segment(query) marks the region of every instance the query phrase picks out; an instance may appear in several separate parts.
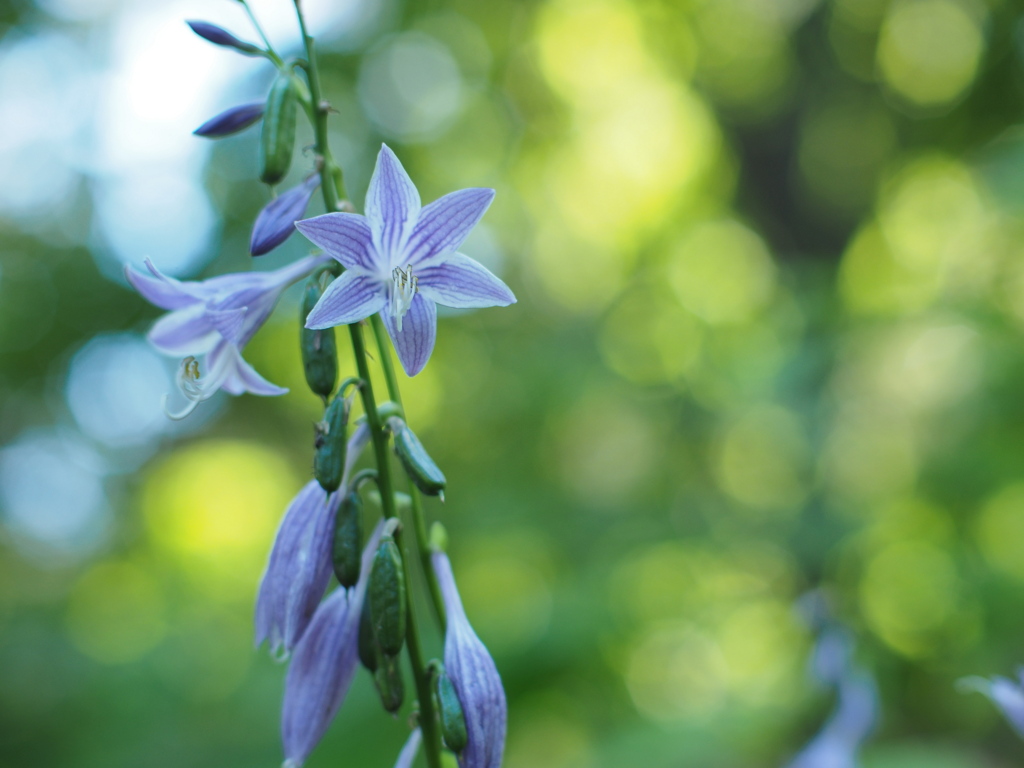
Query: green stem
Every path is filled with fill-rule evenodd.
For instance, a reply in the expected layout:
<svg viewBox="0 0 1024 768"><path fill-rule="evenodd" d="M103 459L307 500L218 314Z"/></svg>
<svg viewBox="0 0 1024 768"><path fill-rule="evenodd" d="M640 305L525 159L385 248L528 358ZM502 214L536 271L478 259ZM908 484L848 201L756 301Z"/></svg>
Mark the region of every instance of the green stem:
<svg viewBox="0 0 1024 768"><path fill-rule="evenodd" d="M321 189L327 211L339 211L340 196L344 195L341 173L331 157L328 146L327 109L322 99L319 75L313 38L308 34L300 0L293 0L304 42L309 66L306 70L313 107L316 151L320 159ZM360 390L368 425L370 429L378 471L377 480L384 516L390 518L397 517L387 447L387 439L377 411L361 323L348 325L358 374L362 381ZM428 674L425 668L411 599L408 604L407 631L407 647L419 701L420 721L426 759L429 768L441 768L441 741ZM409 569L405 569L406 591L410 596ZM383 359L390 366L390 357L382 354Z"/></svg>
<svg viewBox="0 0 1024 768"><path fill-rule="evenodd" d="M277 54L246 0L238 0L244 9L266 48L267 56L277 67L281 68L283 64L281 57Z"/></svg>
<svg viewBox="0 0 1024 768"><path fill-rule="evenodd" d="M428 584L435 613L442 633L446 631L446 614L441 590L432 566L431 554L426 524L422 497L417 488L410 481L409 492L412 502L413 527L415 532L419 557ZM371 322L390 398L402 407L401 395L390 352L390 346L387 335L379 314L373 316Z"/></svg>

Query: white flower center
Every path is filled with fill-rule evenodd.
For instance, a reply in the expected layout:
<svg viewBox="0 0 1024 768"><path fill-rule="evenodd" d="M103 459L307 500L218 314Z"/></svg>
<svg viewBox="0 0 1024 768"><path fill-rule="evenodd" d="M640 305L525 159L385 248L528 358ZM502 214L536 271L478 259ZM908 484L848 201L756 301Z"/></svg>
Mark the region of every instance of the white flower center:
<svg viewBox="0 0 1024 768"><path fill-rule="evenodd" d="M404 270L397 266L392 273L391 305L390 310L397 323L397 331L402 331L404 317L411 307L412 302L418 288L418 278L413 275L411 264Z"/></svg>
<svg viewBox="0 0 1024 768"><path fill-rule="evenodd" d="M194 356L188 356L182 360L176 378L176 382L180 391L189 402L181 411L175 413L168 410L167 405L167 395L164 396L164 409L167 416L174 420L182 420L193 411L201 401L209 398L219 390L223 377L214 377L209 374L205 377L201 377L199 362Z"/></svg>

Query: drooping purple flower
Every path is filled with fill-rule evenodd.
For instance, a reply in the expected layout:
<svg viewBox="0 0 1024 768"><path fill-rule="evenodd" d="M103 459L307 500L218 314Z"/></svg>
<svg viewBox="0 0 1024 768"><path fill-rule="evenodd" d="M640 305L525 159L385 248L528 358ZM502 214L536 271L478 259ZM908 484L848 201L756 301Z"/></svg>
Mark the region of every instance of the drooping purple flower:
<svg viewBox="0 0 1024 768"><path fill-rule="evenodd" d="M300 184L279 195L260 211L255 222L251 237L250 252L252 256L259 256L267 253L283 243L295 230L295 222L303 217L312 196L321 182L318 174L313 174Z"/></svg>
<svg viewBox="0 0 1024 768"><path fill-rule="evenodd" d="M300 491L287 510L278 530L259 589L255 610L256 646L267 640L271 654L282 659L294 648L306 629L328 585L332 571L331 556L336 512L345 493L351 471L370 438L369 428L364 423L357 428L348 441L342 484L338 491L329 497L316 480L312 480Z"/></svg>
<svg viewBox="0 0 1024 768"><path fill-rule="evenodd" d="M366 215L334 212L295 223L298 230L345 266L346 271L330 285L307 319L307 328L319 329L356 322L379 311L407 375L419 373L430 358L436 335L436 304L459 308L506 306L517 300L506 284L476 261L456 251L488 208L495 194L493 189L473 188L452 192L422 208L419 193L396 156L387 146L382 146L366 197Z"/></svg>
<svg viewBox="0 0 1024 768"><path fill-rule="evenodd" d="M506 735L507 705L502 683L493 659L468 622L455 582L449 559L443 551L432 554L432 562L443 596L447 617L444 657L445 669L453 684L464 714L468 736L467 746L459 756L459 768L500 768Z"/></svg>
<svg viewBox="0 0 1024 768"><path fill-rule="evenodd" d="M420 729L416 728L411 733L401 751L395 764L395 768L412 768L413 763L418 753L422 740L422 734Z"/></svg>
<svg viewBox="0 0 1024 768"><path fill-rule="evenodd" d="M262 55L264 51L256 45L241 40L226 30L214 24L204 21L190 20L186 22L194 33L210 42L220 46L232 48L245 55L252 56Z"/></svg>
<svg viewBox="0 0 1024 768"><path fill-rule="evenodd" d="M320 605L294 651L286 679L282 716L282 735L285 757L284 768L300 768L322 737L346 696L358 665L358 628L370 569L383 526L382 521L376 528L364 549L359 582L351 589L337 588Z"/></svg>
<svg viewBox="0 0 1024 768"><path fill-rule="evenodd" d="M1018 671L1018 678L1016 682L1001 676L997 676L990 679L978 677L973 677L962 680L960 684L963 690L973 690L984 694L994 703L1017 734L1024 740L1024 667Z"/></svg>
<svg viewBox="0 0 1024 768"><path fill-rule="evenodd" d="M144 260L149 276L126 266L127 281L149 302L169 312L157 321L148 335L149 341L160 351L168 355L184 358L178 376L178 387L189 403L180 413L167 413L172 418L184 418L201 402L222 389L236 396L245 392L268 396L284 394L288 391L265 380L241 356L242 349L267 319L285 288L308 275L330 258L322 255L307 257L276 271L226 274L201 281L179 281L162 274L149 259ZM198 356L206 356L203 365L198 360Z"/></svg>
<svg viewBox="0 0 1024 768"><path fill-rule="evenodd" d="M259 101L236 106L228 109L207 121L194 131L194 135L210 138L221 138L239 132L252 125L261 119L265 110L265 101Z"/></svg>

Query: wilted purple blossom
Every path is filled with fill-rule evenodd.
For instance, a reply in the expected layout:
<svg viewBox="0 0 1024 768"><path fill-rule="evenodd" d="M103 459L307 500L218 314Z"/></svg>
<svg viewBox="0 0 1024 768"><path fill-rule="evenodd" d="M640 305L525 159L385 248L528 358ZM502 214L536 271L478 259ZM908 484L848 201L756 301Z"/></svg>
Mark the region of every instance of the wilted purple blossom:
<svg viewBox="0 0 1024 768"><path fill-rule="evenodd" d="M149 259L144 260L149 276L126 266L127 281L149 302L169 312L155 323L148 336L149 341L160 351L168 355L184 358L178 374L178 386L189 403L180 413L167 414L173 418L184 418L201 402L222 389L236 396L245 392L267 396L284 394L288 390L270 383L256 372L241 356L242 349L267 319L285 288L308 275L329 259L325 256L309 256L276 271L226 274L201 281L179 281L162 274Z"/></svg>
<svg viewBox="0 0 1024 768"><path fill-rule="evenodd" d="M221 138L239 132L252 125L261 119L265 110L265 101L259 101L236 106L228 109L207 121L193 132L196 135L208 138Z"/></svg>
<svg viewBox="0 0 1024 768"><path fill-rule="evenodd" d="M300 639L326 590L332 571L331 554L336 512L345 494L351 471L370 438L369 428L364 423L353 433L348 442L342 484L338 491L329 497L316 480L310 481L293 500L280 524L258 592L255 615L257 647L267 640L271 654L280 657L286 656Z"/></svg>
<svg viewBox="0 0 1024 768"><path fill-rule="evenodd" d="M204 21L190 20L186 22L194 33L210 42L220 46L232 48L245 55L252 56L262 55L263 50L256 45L241 40L226 30L214 24Z"/></svg>
<svg viewBox="0 0 1024 768"><path fill-rule="evenodd" d="M493 659L468 622L454 579L449 559L444 552L435 552L432 557L433 568L437 576L446 609L447 621L444 654L445 671L452 681L464 714L468 736L467 746L459 756L459 768L500 768L506 735L507 705L502 683Z"/></svg>
<svg viewBox="0 0 1024 768"><path fill-rule="evenodd" d="M255 222L251 237L250 252L252 256L259 256L267 253L283 243L295 230L295 222L303 217L310 200L320 183L319 174L313 174L300 184L279 195L260 211Z"/></svg>
<svg viewBox="0 0 1024 768"><path fill-rule="evenodd" d="M990 679L978 677L972 677L961 681L961 688L968 690L975 690L989 697L1019 736L1024 739L1024 667L1018 670L1017 682L998 675Z"/></svg>
<svg viewBox="0 0 1024 768"><path fill-rule="evenodd" d="M412 731L399 755L394 768L412 768L413 763L418 753L422 740L421 729L417 728Z"/></svg>
<svg viewBox="0 0 1024 768"><path fill-rule="evenodd" d="M358 665L358 628L370 570L383 526L383 521L377 525L363 552L359 582L351 589L337 588L320 605L294 651L286 679L282 716L282 735L285 757L284 768L297 768L303 764L322 737L346 696Z"/></svg>
<svg viewBox="0 0 1024 768"><path fill-rule="evenodd" d="M455 191L422 208L418 191L392 150L383 145L366 196L365 216L351 213L331 213L295 223L299 231L346 267L346 271L330 285L307 319L307 328L319 329L356 322L379 311L407 375L415 375L426 365L436 338L436 304L459 308L505 306L517 301L508 286L476 261L456 251L488 208L495 194L493 189L474 188Z"/></svg>

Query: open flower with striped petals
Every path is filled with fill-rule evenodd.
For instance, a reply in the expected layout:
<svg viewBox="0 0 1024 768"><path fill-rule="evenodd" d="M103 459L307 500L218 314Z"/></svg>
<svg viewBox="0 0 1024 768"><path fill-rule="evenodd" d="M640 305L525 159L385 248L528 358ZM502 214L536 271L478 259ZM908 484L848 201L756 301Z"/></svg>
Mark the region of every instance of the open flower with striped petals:
<svg viewBox="0 0 1024 768"><path fill-rule="evenodd" d="M359 321L379 312L407 374L413 376L423 369L432 353L436 336L436 303L455 308L477 308L509 305L517 300L506 284L473 259L457 251L495 197L493 189L473 188L455 191L423 207L417 189L391 149L383 145L369 186L364 214L332 213L296 222L296 227L310 240L341 263L347 270L329 286L306 320L308 329L321 329Z"/></svg>

